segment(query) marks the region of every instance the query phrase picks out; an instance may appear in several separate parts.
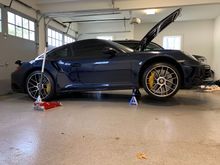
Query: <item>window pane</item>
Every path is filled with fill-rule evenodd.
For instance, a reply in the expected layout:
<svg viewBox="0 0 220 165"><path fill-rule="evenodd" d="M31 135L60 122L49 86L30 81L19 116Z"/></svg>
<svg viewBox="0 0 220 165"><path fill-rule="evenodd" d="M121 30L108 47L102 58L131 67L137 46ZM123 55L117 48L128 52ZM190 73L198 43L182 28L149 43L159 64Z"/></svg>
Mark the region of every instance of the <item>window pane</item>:
<svg viewBox="0 0 220 165"><path fill-rule="evenodd" d="M21 26L22 26L22 18L20 16L16 15L16 25Z"/></svg>
<svg viewBox="0 0 220 165"><path fill-rule="evenodd" d="M35 27L34 23L35 22L29 21L29 29L33 31L35 31Z"/></svg>
<svg viewBox="0 0 220 165"><path fill-rule="evenodd" d="M28 21L29 22L27 19L23 18L23 27L27 29L29 29Z"/></svg>
<svg viewBox="0 0 220 165"><path fill-rule="evenodd" d="M23 29L23 38L25 39L29 39L29 31L25 29Z"/></svg>
<svg viewBox="0 0 220 165"><path fill-rule="evenodd" d="M62 41L62 34L60 32L59 36L59 40Z"/></svg>
<svg viewBox="0 0 220 165"><path fill-rule="evenodd" d="M52 33L51 29L48 29L48 36L51 37L52 37Z"/></svg>
<svg viewBox="0 0 220 165"><path fill-rule="evenodd" d="M14 24L15 24L15 15L13 13L9 12L8 13L8 22Z"/></svg>
<svg viewBox="0 0 220 165"><path fill-rule="evenodd" d="M55 38L55 32L56 31L52 30L52 38Z"/></svg>
<svg viewBox="0 0 220 165"><path fill-rule="evenodd" d="M8 34L16 36L15 35L15 25L8 24Z"/></svg>
<svg viewBox="0 0 220 165"><path fill-rule="evenodd" d="M180 50L181 48L181 36L164 36L163 41L163 46L165 49L169 49Z"/></svg>
<svg viewBox="0 0 220 165"><path fill-rule="evenodd" d="M52 46L56 46L55 39L52 39Z"/></svg>
<svg viewBox="0 0 220 165"><path fill-rule="evenodd" d="M56 45L58 48L59 44L59 41L57 39L56 41Z"/></svg>
<svg viewBox="0 0 220 165"><path fill-rule="evenodd" d="M55 39L58 39L58 32L55 32Z"/></svg>
<svg viewBox="0 0 220 165"><path fill-rule="evenodd" d="M62 44L62 41L59 41L59 46L63 45Z"/></svg>
<svg viewBox="0 0 220 165"><path fill-rule="evenodd" d="M16 27L16 35L17 37L21 37L22 39L22 28L21 28L17 26Z"/></svg>
<svg viewBox="0 0 220 165"><path fill-rule="evenodd" d="M49 36L48 39L48 45L52 45L52 40Z"/></svg>
<svg viewBox="0 0 220 165"><path fill-rule="evenodd" d="M30 31L30 40L35 41L35 32Z"/></svg>

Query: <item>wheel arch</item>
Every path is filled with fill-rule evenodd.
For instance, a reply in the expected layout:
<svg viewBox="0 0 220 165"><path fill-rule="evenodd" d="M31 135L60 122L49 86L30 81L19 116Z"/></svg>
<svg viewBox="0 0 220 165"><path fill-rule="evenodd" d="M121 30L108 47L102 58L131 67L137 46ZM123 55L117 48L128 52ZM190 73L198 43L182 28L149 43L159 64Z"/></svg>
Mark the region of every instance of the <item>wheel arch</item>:
<svg viewBox="0 0 220 165"><path fill-rule="evenodd" d="M179 73L181 82L180 83L181 87L182 86L184 81L183 82L184 78L184 73L180 64L178 62L177 63L175 59L165 56L164 57L160 56L161 57L155 57L148 60L144 62L144 63L141 67L139 73L138 82L140 87L141 86L142 88L142 79L144 72L149 66L154 64L157 63L167 63L172 65L175 66Z"/></svg>

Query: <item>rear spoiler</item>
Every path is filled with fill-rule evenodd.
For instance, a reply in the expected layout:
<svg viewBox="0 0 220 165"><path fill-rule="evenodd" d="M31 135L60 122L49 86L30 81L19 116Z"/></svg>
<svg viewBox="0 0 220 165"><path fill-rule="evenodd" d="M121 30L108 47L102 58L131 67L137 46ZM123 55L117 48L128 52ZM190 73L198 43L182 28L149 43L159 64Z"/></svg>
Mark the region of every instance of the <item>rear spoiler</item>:
<svg viewBox="0 0 220 165"><path fill-rule="evenodd" d="M17 60L16 62L15 60L15 64L19 65L20 67L22 64L21 60Z"/></svg>

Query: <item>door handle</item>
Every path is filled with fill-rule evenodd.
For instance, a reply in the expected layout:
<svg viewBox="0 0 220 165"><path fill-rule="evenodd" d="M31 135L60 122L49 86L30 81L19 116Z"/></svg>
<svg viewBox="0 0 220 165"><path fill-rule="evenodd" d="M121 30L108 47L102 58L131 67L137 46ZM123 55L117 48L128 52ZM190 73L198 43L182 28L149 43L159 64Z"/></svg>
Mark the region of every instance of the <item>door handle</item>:
<svg viewBox="0 0 220 165"><path fill-rule="evenodd" d="M70 65L73 67L81 67L81 64L79 63L75 63Z"/></svg>

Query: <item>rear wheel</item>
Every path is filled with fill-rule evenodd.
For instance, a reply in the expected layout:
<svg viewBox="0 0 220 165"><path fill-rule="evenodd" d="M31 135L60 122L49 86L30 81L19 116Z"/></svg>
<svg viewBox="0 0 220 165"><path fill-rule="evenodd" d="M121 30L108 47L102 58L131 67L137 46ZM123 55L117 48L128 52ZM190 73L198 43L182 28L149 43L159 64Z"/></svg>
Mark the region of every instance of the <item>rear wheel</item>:
<svg viewBox="0 0 220 165"><path fill-rule="evenodd" d="M35 100L36 100L39 94L40 83L41 73L40 71L34 71L27 77L26 84L26 90L29 96L30 97ZM51 77L48 73L44 73L43 79L42 81L41 92L41 96L42 100L50 100L54 95L54 83Z"/></svg>
<svg viewBox="0 0 220 165"><path fill-rule="evenodd" d="M153 97L157 99L162 99L171 97L176 94L179 89L180 85L180 76L178 71L173 65L166 63L158 63L152 65L146 69L143 75L143 81L142 79L144 89L149 95L149 96Z"/></svg>

